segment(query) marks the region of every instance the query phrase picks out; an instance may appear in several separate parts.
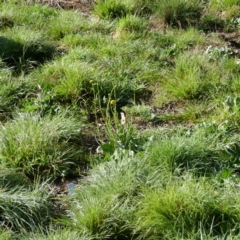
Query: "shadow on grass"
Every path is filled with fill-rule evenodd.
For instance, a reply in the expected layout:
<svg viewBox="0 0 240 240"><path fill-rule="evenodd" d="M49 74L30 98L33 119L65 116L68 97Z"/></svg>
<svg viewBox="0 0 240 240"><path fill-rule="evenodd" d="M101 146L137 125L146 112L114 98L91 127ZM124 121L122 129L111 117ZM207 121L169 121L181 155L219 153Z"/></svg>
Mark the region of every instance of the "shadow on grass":
<svg viewBox="0 0 240 240"><path fill-rule="evenodd" d="M0 29L8 28L12 28L14 25L14 21L10 18L3 16L1 17L0 18Z"/></svg>
<svg viewBox="0 0 240 240"><path fill-rule="evenodd" d="M56 51L56 47L50 43L45 40L40 38L33 40L21 41L17 41L0 35L0 55L7 67L9 67L16 76L23 72L28 74L30 71L46 61L52 59Z"/></svg>

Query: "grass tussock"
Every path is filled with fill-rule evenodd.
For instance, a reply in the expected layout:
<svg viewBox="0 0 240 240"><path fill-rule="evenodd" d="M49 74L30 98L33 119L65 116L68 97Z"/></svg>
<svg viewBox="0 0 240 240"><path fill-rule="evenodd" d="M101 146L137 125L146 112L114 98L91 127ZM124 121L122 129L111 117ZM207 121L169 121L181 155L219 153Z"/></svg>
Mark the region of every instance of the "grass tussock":
<svg viewBox="0 0 240 240"><path fill-rule="evenodd" d="M165 1L158 2L156 7L157 11L157 15L162 18L165 22L165 23L170 25L172 26L183 27L183 28L189 25L192 25L197 24L201 16L203 8L202 2L197 0L192 1L178 0L172 0L168 1L164 0Z"/></svg>
<svg viewBox="0 0 240 240"><path fill-rule="evenodd" d="M73 166L80 158L80 149L76 141L81 125L73 119L67 119L64 115L52 117L49 116L42 119L39 115L21 114L11 122L10 121L1 128L1 162L11 167L21 168L25 174L30 175L40 174L60 176L64 176L70 173Z"/></svg>
<svg viewBox="0 0 240 240"><path fill-rule="evenodd" d="M25 232L31 230L37 229L50 221L51 209L51 194L48 182L40 183L37 179L32 186L29 186L28 179L15 168L11 168L5 167L1 163L0 176L1 174L0 191L0 205L1 213L0 220L2 229L7 230L10 232ZM7 231L2 234L8 236L9 236Z"/></svg>
<svg viewBox="0 0 240 240"><path fill-rule="evenodd" d="M137 224L139 229L143 230L141 234L141 239L153 239L160 236L166 239L178 238L191 239L195 235L194 240L196 236L200 237L203 233L209 236L218 236L219 238L236 233L238 233L239 230L237 222L239 221L238 205L239 203L235 194L231 195L231 186L217 187L215 189L214 194L212 194L213 186L205 180L198 180L197 182L193 179L186 178L183 180L179 180L178 182L167 184L163 189L153 190L147 190L144 194L143 200L140 204L137 214L138 220Z"/></svg>

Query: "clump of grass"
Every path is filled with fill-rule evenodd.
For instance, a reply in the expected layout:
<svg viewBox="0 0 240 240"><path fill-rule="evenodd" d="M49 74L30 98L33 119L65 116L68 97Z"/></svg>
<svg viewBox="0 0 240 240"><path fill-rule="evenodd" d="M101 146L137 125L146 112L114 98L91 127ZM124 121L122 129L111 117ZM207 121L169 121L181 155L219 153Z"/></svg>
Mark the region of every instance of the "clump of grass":
<svg viewBox="0 0 240 240"><path fill-rule="evenodd" d="M179 26L177 27L183 28L189 25L193 25L197 23L199 20L201 16L202 12L203 9L201 4L200 1L196 0L192 1L180 0L164 0L158 3L157 4L156 9L156 14L164 20L166 24L168 24L172 26Z"/></svg>
<svg viewBox="0 0 240 240"><path fill-rule="evenodd" d="M34 91L34 86L29 82L22 78L19 78L16 82L12 75L11 69L10 69L5 66L5 67L0 70L0 120L3 121L10 118L13 114L15 110L19 107L21 101L29 94L33 93Z"/></svg>
<svg viewBox="0 0 240 240"><path fill-rule="evenodd" d="M138 15L143 16L148 16L153 13L154 13L155 8L157 3L157 1L153 0L129 0L127 1L131 8L131 12Z"/></svg>
<svg viewBox="0 0 240 240"><path fill-rule="evenodd" d="M125 105L134 101L134 99L139 99L139 98L144 91L145 87L142 83L142 85L137 85L137 81L135 81L131 79L127 79L127 78L128 77L123 75L128 74L126 68L126 73L119 77L118 79L117 71L120 70L122 63L116 61L114 64L116 64L117 69L113 70L113 68L111 72L107 72L107 68L104 72L101 80L94 84L95 91L97 94L96 96L101 104L102 107L106 107L110 97L112 91L116 92L114 93L115 97L114 98L118 107L119 108Z"/></svg>
<svg viewBox="0 0 240 240"><path fill-rule="evenodd" d="M175 62L175 66L172 71L168 72L163 83L164 89L178 99L198 99L196 100L204 99L204 97L208 97L209 99L213 99L217 91L219 95L220 91L224 92L229 89L228 85L230 80L232 77L231 70L224 71L223 73L221 69L226 67L225 63L229 61L228 59L221 58L221 61L216 62L212 62L212 65L210 65L211 59L207 55L203 54L199 55L197 50L196 53L190 52L185 52L176 57Z"/></svg>
<svg viewBox="0 0 240 240"><path fill-rule="evenodd" d="M44 92L52 96L52 100L56 102L59 101L63 102L70 101L68 102L78 101L82 96L82 92L86 92L89 90L84 88L87 82L89 87L89 82L92 78L92 71L91 73L92 66L84 61L89 59L91 62L91 58L94 58L94 55L92 51L88 51L83 48L78 48L73 50L68 54L54 61L44 65L41 69L34 71L31 76L35 79L36 84L40 85L42 89L41 93L44 94Z"/></svg>
<svg viewBox="0 0 240 240"><path fill-rule="evenodd" d="M142 18L132 15L127 15L123 18L119 19L116 30L119 32L125 32L123 31L130 32L138 32L138 33L143 31L146 30L147 22Z"/></svg>
<svg viewBox="0 0 240 240"><path fill-rule="evenodd" d="M204 129L201 129L191 134L190 132L182 133L180 129L178 133L172 135L171 137L164 135L160 136L159 134L156 144L152 144L152 149L149 153L149 159L154 166L162 166L168 170L173 172L179 169L190 170L205 174L211 172L218 171L220 167L219 165L220 163L216 160L217 156L216 145L216 136L208 134L208 138L206 138L210 141L204 140L206 137L206 133ZM159 149L159 143L162 146Z"/></svg>
<svg viewBox="0 0 240 240"><path fill-rule="evenodd" d="M198 26L201 29L206 32L213 31L218 31L223 29L224 27L224 20L219 17L215 11L211 11L206 13L202 16Z"/></svg>
<svg viewBox="0 0 240 240"><path fill-rule="evenodd" d="M101 99L102 106L106 106L108 96L114 88L116 95L116 101L119 106L124 105L140 97L144 93L146 89L143 82L147 82L151 76L158 76L158 72L154 64L159 64L150 58L152 54L158 55L155 51L155 47L152 47L150 42L142 49L142 41L138 40L134 41L131 46L126 42L112 41L112 38L101 34L95 34L91 35L84 33L78 38L80 35L71 35L61 40L66 43L70 41L77 46L64 56L53 62L45 65L39 70L34 72L32 76L36 79L44 89L51 88L60 99L80 99L84 93L92 93L93 89L98 95L98 99ZM150 65L154 67L153 71L148 69ZM87 95L92 97L92 94Z"/></svg>
<svg viewBox="0 0 240 240"><path fill-rule="evenodd" d="M77 231L67 228L56 228L56 226L51 226L49 230L42 233L41 231L37 232L38 233L34 232L22 235L23 236L22 239L31 240L71 240L75 239L88 240L93 240L93 238L84 233L80 233Z"/></svg>
<svg viewBox="0 0 240 240"><path fill-rule="evenodd" d="M124 16L128 13L130 9L128 9L127 5L119 1L115 0L99 0L95 2L94 11L95 14L104 19L112 19L119 18Z"/></svg>
<svg viewBox="0 0 240 240"><path fill-rule="evenodd" d="M229 186L225 185L222 187L218 184L209 182L204 179L199 179L197 180L188 176L181 180L175 181L171 181L163 187L157 187L157 189L145 189L142 200L139 205L139 209L136 214L137 220L137 227L141 233L140 234L140 239L155 239L160 237L166 239L180 238L187 239L192 239L193 235L200 237L203 233L211 237L220 237L238 234L239 228L237 223L239 220L239 207L238 194L233 186Z"/></svg>
<svg viewBox="0 0 240 240"><path fill-rule="evenodd" d="M203 33L196 30L196 28L190 27L186 29L181 29L177 30L169 31L169 35L175 36L174 37L174 42L176 49L176 53L177 51L186 50L192 48L196 49L197 47L201 48L204 43L206 39L206 37Z"/></svg>
<svg viewBox="0 0 240 240"><path fill-rule="evenodd" d="M13 67L13 69L16 73L27 72L36 66L45 61L52 58L56 50L55 46L44 38L41 33L30 31L25 28L15 28L10 31L5 32L0 38L1 49L0 54L2 55L3 59L8 65L9 67Z"/></svg>
<svg viewBox="0 0 240 240"><path fill-rule="evenodd" d="M90 50L95 50L91 52L93 53L88 52L91 57L94 54L94 55L98 55L101 48L101 47L111 44L111 40L110 36L98 32L94 32L90 35L86 32L84 33L83 34L82 32L81 37L78 42L78 46L81 48L77 48L73 51L68 54L72 55L72 53L74 57L80 59L81 59L80 56L77 56L77 52L83 50L83 48L86 48ZM76 35L76 36L80 36L80 35ZM91 61L95 60L97 59L94 59ZM89 58L91 59L93 58Z"/></svg>
<svg viewBox="0 0 240 240"><path fill-rule="evenodd" d="M121 1L121 3L115 0L99 0L95 2L94 10L93 12L97 15L102 18L110 19L114 19L126 16L128 14L132 14L140 16L148 16L154 12L157 4L157 1L153 0L125 0Z"/></svg>
<svg viewBox="0 0 240 240"><path fill-rule="evenodd" d="M156 167L160 166L173 173L193 172L199 175L213 176L221 174L225 175L225 171L229 171L229 177L235 177L239 170L239 139L238 135L233 135L233 132L237 131L235 126L234 128L231 123L226 122L219 125L211 124L206 124L197 126L191 130L186 130L179 128L176 130L165 132L167 131L160 132L159 135L155 135L157 138L156 142L152 144L152 149L148 153L149 162ZM160 143L161 148L158 147Z"/></svg>
<svg viewBox="0 0 240 240"><path fill-rule="evenodd" d="M68 42L68 47L74 48L76 46L80 45L81 42L84 42L84 38L89 37L89 45L91 45L91 40L94 40L95 36L98 35L99 39L106 35L107 36L112 32L115 26L115 22L107 21L109 20L100 19L92 15L90 19L87 19L80 15L73 12L71 14L63 13L66 14L61 17L61 14L58 20L58 18L54 19L52 25L50 26L49 33L54 39L56 38L65 43L67 39L70 40L72 39L76 41L80 44L75 44L73 40L73 42ZM72 14L76 19L74 22L74 26L73 24L71 28L69 28L70 21L72 21ZM66 27L63 22L60 26L59 21L62 22L62 18L66 23ZM91 34L88 33L91 32Z"/></svg>
<svg viewBox="0 0 240 240"><path fill-rule="evenodd" d="M17 187L15 186L19 186L26 187L29 183L29 182L26 176L22 173L20 171L18 168L10 168L6 166L3 164L1 164L0 167L0 187L2 188L6 188L11 189Z"/></svg>
<svg viewBox="0 0 240 240"><path fill-rule="evenodd" d="M80 232L85 232L92 237L104 239L109 237L113 239L131 239L134 235L132 226L133 220L133 216L136 206L136 202L133 197L137 195L140 187L146 176L143 172L147 172L148 165L145 161L135 160L128 154L118 152L110 161L100 165L89 172L89 176L84 181L82 185L76 188L75 192L70 199L71 203L71 208L68 214L71 220L65 220L65 224Z"/></svg>
<svg viewBox="0 0 240 240"><path fill-rule="evenodd" d="M140 48L140 43L136 43L136 47L132 48L128 45L113 42L111 38L97 34L91 37L86 35L78 42L79 46L57 61L45 66L35 74L33 73L43 85L53 88L56 92L57 95L63 92L61 98L81 98L82 94L91 93L87 95L93 97L92 91L94 91L97 97L97 101L102 103L102 106L106 107L109 95L114 90L116 101L119 106L125 105L134 99L138 99L145 90L144 84L140 83L140 79L147 79L147 75L152 73L147 72L147 66L144 53L148 54L146 47L146 52L141 53ZM133 56L124 55L128 50L138 55L140 59L137 59ZM53 81L47 81L50 77Z"/></svg>
<svg viewBox="0 0 240 240"><path fill-rule="evenodd" d="M37 184L32 189L16 185L12 189L7 186L0 188L0 207L1 211L0 222L3 228L18 232L22 232L31 230L36 229L46 224L50 221L51 204L50 203L50 194L46 192L50 189L48 189L46 183L42 184Z"/></svg>
<svg viewBox="0 0 240 240"><path fill-rule="evenodd" d="M42 118L38 115L20 114L11 121L8 121L5 125L1 127L0 135L1 155L1 162L6 164L7 166L21 168L24 173L30 176L37 174L41 175L64 176L70 174L74 164L81 159L80 148L76 141L78 134L80 134L79 129L82 125L77 120L69 118L63 114L54 117L48 116Z"/></svg>
<svg viewBox="0 0 240 240"><path fill-rule="evenodd" d="M209 89L211 83L204 77L206 76L201 76L201 68L199 68L199 64L207 61L207 58L203 56L201 57L191 54L184 53L178 56L176 60L176 64L173 70L174 72L173 77L167 77L164 83L165 89L178 98L192 99L197 98L203 94L205 94L207 89Z"/></svg>

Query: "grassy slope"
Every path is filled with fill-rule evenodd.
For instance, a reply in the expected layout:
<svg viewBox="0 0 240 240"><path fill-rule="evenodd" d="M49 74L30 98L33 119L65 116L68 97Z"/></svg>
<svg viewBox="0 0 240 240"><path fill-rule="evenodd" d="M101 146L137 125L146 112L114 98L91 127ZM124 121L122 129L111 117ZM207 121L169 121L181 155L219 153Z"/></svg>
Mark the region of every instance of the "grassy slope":
<svg viewBox="0 0 240 240"><path fill-rule="evenodd" d="M88 16L75 11L68 11L37 4L27 4L23 1L1 1L0 6L0 169L0 205L1 239L196 239L239 239L240 223L239 176L240 156L239 105L240 69L239 60L240 2L236 0L225 0L221 2L213 0L200 1L173 0L163 1L111 0L99 1L95 3L93 12ZM60 179L76 178L86 174L75 187L74 194L61 200L48 187L53 188L53 183L45 182L45 178Z"/></svg>

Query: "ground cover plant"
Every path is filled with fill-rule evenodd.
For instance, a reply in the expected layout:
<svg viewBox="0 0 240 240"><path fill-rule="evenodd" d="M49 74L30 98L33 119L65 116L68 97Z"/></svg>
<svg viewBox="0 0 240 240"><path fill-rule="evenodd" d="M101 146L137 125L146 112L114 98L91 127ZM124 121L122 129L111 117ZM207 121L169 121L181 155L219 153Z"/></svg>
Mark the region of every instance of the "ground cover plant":
<svg viewBox="0 0 240 240"><path fill-rule="evenodd" d="M240 2L236 0L167 0L138 1L134 0L58 1L30 1L2 0L0 6L0 239L84 239L89 240L118 239L220 239L240 239L240 202L239 198L240 170L240 99L239 95L240 81Z"/></svg>

